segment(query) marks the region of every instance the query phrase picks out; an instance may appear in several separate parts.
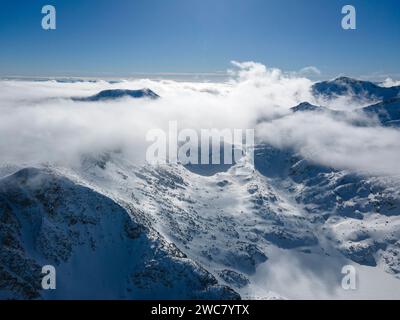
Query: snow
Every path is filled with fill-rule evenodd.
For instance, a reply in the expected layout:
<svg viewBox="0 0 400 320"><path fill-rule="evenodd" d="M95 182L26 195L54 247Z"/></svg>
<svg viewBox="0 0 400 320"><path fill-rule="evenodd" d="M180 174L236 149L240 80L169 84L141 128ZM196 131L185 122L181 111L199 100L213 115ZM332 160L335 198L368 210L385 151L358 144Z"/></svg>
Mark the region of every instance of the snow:
<svg viewBox="0 0 400 320"><path fill-rule="evenodd" d="M0 228L4 245L0 254L0 270L3 290L13 294L3 293L8 298L87 299L155 299L159 298L178 299L186 298L209 299L231 299L240 297L231 289L219 285L213 276L195 262L189 259L172 244L168 242L142 220L140 213L121 206L109 198L75 182L50 169L26 168L0 180L0 197L4 206ZM42 265L56 265L57 275L57 289L49 291L40 290L40 271Z"/></svg>
<svg viewBox="0 0 400 320"><path fill-rule="evenodd" d="M376 245L382 243L393 249L400 229L398 216L387 216L373 212L364 212L364 219L342 216L336 207L313 205L314 214L308 209L314 198L308 194L310 189L319 187L305 181L306 170L319 175L318 170L322 170L322 177L338 184L360 183L357 177L347 178L344 172L326 174L324 169L307 166L302 169L301 188L284 174L295 174L291 178L297 180L298 171L284 170L279 177L262 176L257 170L245 170L246 174L236 175L247 164L239 163L226 172L221 172L212 176L196 174L179 165L154 167L137 167L115 155L106 165L104 169L94 165L63 174L79 176L90 187L105 194L120 203L129 202L135 207L143 211L150 218L151 224L167 241L173 243L192 260L199 263L222 282L233 288L244 297L253 298L323 299L356 298L396 298L400 290L400 281L394 276L399 264L384 246ZM359 290L349 292L341 289L342 267L349 264L356 266L359 278ZM351 195L352 199L342 205L352 207L365 199L353 197L351 187L343 196ZM310 198L299 204L296 191ZM364 183L380 185L373 179L358 178ZM319 210L332 213L328 219L322 219ZM354 249L352 245L362 246L366 237L368 241L362 251ZM369 255L378 263L374 266L368 266ZM282 153L275 153L267 148L267 152L282 157ZM372 199L372 193L365 193L368 199ZM228 278L222 272L236 276ZM325 201L322 193L321 204ZM288 160L287 165L293 162Z"/></svg>

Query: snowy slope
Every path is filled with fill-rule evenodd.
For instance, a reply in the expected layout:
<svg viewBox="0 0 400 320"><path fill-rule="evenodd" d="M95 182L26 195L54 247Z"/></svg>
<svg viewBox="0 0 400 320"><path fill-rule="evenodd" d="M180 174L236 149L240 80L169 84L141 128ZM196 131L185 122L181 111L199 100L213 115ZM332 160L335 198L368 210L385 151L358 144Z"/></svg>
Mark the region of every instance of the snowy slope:
<svg viewBox="0 0 400 320"><path fill-rule="evenodd" d="M268 146L259 146L255 152L255 169L244 159L228 170L214 175L199 175L181 166L135 166L118 153L109 154L103 162L87 156L79 167L63 168L23 169L0 179L1 242L2 297L35 298L236 298L234 290L247 298L400 298L400 220L399 216L400 200L398 182L391 178L369 178L314 165L289 151L277 150ZM43 292L37 285L40 265L55 264L58 271L58 290ZM341 269L346 263L357 267L360 283L358 291L344 291L340 286L342 276Z"/></svg>
<svg viewBox="0 0 400 320"><path fill-rule="evenodd" d="M233 299L239 297L234 291L219 285L214 277L195 262L187 258L174 244L167 241L149 225L144 214L128 205L123 207L112 200L49 169L26 168L0 180L0 239L1 243L0 262L0 298L30 299L35 298L66 299L155 299L159 298L168 299L192 298L197 299ZM57 289L48 291L41 290L41 266L50 264L56 266L57 274Z"/></svg>
<svg viewBox="0 0 400 320"><path fill-rule="evenodd" d="M83 180L86 185L120 203L131 203L133 207L146 213L153 227L192 259L198 262L222 282L241 293L242 297L259 298L285 297L290 298L365 298L400 297L400 281L395 277L399 275L400 223L399 215L400 199L398 181L374 177L366 178L349 173L313 165L293 154L261 145L256 151L256 170L245 163L239 163L227 171L212 176L195 174L181 166L135 167L117 154L111 155L103 166L89 160L85 161L83 167L63 171L65 175ZM341 268L347 264L355 265L360 274L360 291L352 292L344 291L340 286L342 277ZM301 283L295 286L296 290L290 290L285 287L286 281L293 277L301 279Z"/></svg>

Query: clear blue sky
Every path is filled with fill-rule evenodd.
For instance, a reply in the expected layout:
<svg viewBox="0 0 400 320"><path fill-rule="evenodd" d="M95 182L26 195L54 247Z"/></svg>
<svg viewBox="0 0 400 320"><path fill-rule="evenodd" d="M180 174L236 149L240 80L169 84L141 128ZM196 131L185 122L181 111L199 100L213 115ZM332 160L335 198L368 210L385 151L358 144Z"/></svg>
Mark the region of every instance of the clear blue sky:
<svg viewBox="0 0 400 320"><path fill-rule="evenodd" d="M325 77L340 74L355 76L391 75L395 78L400 78L400 0L168 0L0 0L0 75L55 76L128 76L134 73L189 72L210 72L226 70L231 60L245 61L250 60L286 70L297 70L307 66L315 66L320 69ZM41 7L46 4L53 4L57 10L57 30L45 32L41 27ZM357 10L357 31L346 31L341 28L341 7L346 4L353 4Z"/></svg>

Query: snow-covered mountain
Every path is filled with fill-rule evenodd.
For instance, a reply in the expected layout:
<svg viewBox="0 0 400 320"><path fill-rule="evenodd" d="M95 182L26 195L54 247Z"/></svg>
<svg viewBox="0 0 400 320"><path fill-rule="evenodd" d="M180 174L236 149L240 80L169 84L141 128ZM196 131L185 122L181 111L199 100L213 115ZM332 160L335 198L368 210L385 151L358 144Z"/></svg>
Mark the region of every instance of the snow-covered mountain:
<svg viewBox="0 0 400 320"><path fill-rule="evenodd" d="M308 102L303 102L298 105L294 107L290 108L290 109L293 113L306 112L313 112L329 114L329 115L334 117L337 116L342 116L346 113L345 112L336 110L333 110L327 107L323 106L319 106L311 104Z"/></svg>
<svg viewBox="0 0 400 320"><path fill-rule="evenodd" d="M388 127L400 127L400 98L391 98L393 99L386 100L361 108L352 111L334 110L324 106L318 106L305 102L302 103L290 109L293 113L297 113L306 112L324 114L328 115L338 120L344 120L348 119L353 125L363 125L363 126L376 124ZM365 119L351 119L350 113L355 111L359 115L365 116L372 121L366 122Z"/></svg>
<svg viewBox="0 0 400 320"><path fill-rule="evenodd" d="M33 299L39 298L60 299L107 299L111 298L128 299L154 299L158 298L179 299L185 298L200 299L236 299L240 296L232 290L218 284L216 278L197 263L190 259L171 242L166 241L152 226L146 214L135 208L131 203L117 202L74 178L70 178L51 168L24 168L0 180L0 239L1 243L0 262L0 298ZM57 267L57 290L44 291L41 287L41 266L50 264Z"/></svg>
<svg viewBox="0 0 400 320"><path fill-rule="evenodd" d="M395 98L386 100L370 106L363 108L363 111L369 116L376 117L382 125L387 126L396 127L400 127L400 98Z"/></svg>
<svg viewBox="0 0 400 320"><path fill-rule="evenodd" d="M79 167L72 168L50 167L21 169L2 178L0 182L2 248L0 266L2 283L0 296L8 298L190 298L225 299L244 298L299 298L392 297L400 294L400 241L400 204L399 181L393 178L363 177L350 172L318 166L288 150L280 150L261 144L255 151L255 168L244 160L226 171L211 176L194 173L179 165L135 166L117 153L109 154L100 161L87 156ZM352 263L359 271L361 289L356 292L343 291L340 286L341 267ZM40 266L54 264L58 271L58 290L46 291L40 289ZM299 282L284 285L293 278L300 278Z"/></svg>
<svg viewBox="0 0 400 320"><path fill-rule="evenodd" d="M231 165L207 165L187 166L176 164L155 165L132 163L129 156L117 147L106 153L100 148L81 153L79 161L26 165L8 163L0 164L0 298L33 299L235 299L243 298L258 299L283 298L295 299L354 298L400 298L400 178L397 174L379 175L357 170L333 168L315 161L315 155L257 140L254 149L254 160L246 156ZM304 102L273 117L265 117L257 123L300 119L304 121L316 116L317 120L348 121L348 125L371 125L368 121L360 124L345 112ZM398 133L399 109L398 97L356 111L370 118L373 128ZM385 99L398 89L377 92L374 84L346 79L336 79L332 87L314 86L322 94L346 94L350 91L359 95ZM126 97L153 97L152 91L135 91L111 89L78 101L96 101ZM57 271L57 290L44 290L41 286L41 268L45 265L54 265ZM341 285L343 277L342 267L352 265L357 273L357 290L344 290Z"/></svg>
<svg viewBox="0 0 400 320"><path fill-rule="evenodd" d="M290 109L294 112L305 112L310 111L315 112L313 111L322 112L329 110L326 107L318 106L311 104L307 102L304 102Z"/></svg>
<svg viewBox="0 0 400 320"><path fill-rule="evenodd" d="M128 97L133 98L145 98L156 99L160 97L151 90L147 88L138 90L118 89L114 89L104 90L94 95L87 97L73 97L72 100L77 101L83 101L90 102L103 101L119 99Z"/></svg>
<svg viewBox="0 0 400 320"><path fill-rule="evenodd" d="M400 93L400 86L388 87L382 87L372 82L353 79L346 77L340 77L333 80L319 82L314 84L312 87L312 91L315 96L320 96L328 98L333 98L339 96L352 96L357 99L380 100L385 100L398 97Z"/></svg>

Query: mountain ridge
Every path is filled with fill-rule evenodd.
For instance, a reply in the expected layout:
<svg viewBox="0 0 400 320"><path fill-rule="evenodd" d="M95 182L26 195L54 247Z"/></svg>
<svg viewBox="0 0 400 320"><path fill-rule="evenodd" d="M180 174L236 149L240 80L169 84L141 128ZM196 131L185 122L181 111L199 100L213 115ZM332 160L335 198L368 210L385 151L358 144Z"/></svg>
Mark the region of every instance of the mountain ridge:
<svg viewBox="0 0 400 320"><path fill-rule="evenodd" d="M358 80L347 77L340 77L335 79L315 83L311 88L313 95L317 97L333 98L339 96L352 96L357 99L380 100L386 100L400 96L400 86L386 87L379 86L379 85L369 81Z"/></svg>
<svg viewBox="0 0 400 320"><path fill-rule="evenodd" d="M156 99L161 98L157 94L150 89L146 88L144 89L133 90L123 89L111 89L103 90L96 94L88 97L76 97L70 98L75 101L86 102L106 101L119 99L126 98L143 98Z"/></svg>

